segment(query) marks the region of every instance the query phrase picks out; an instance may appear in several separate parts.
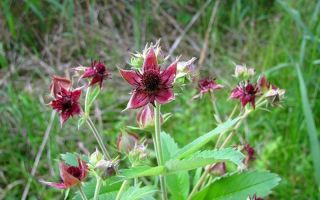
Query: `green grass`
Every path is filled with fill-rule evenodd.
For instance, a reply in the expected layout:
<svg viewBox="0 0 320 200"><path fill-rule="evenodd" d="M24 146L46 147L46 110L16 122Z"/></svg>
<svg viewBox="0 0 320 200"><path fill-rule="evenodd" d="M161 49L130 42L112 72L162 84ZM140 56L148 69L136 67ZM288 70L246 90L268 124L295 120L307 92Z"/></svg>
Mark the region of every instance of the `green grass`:
<svg viewBox="0 0 320 200"><path fill-rule="evenodd" d="M219 8L216 23L213 28L207 59L201 71L201 76L214 75L226 85L236 84L231 75L233 71L233 63L245 63L256 68L258 72L266 71L271 82L286 90L286 98L282 108L272 109L272 112L257 110L254 117L249 117L233 141L235 145L241 138L250 142L257 150L256 168L267 169L282 176L282 183L274 191L268 199L317 199L320 191L316 181L314 163L320 155L316 147L319 141L320 108L319 93L320 81L319 54L320 48L319 1L238 1L225 1ZM64 27L60 42L53 44L61 48L61 63L70 62L74 65L85 60L87 63L92 58L100 58L106 60L113 72L113 79L108 81L95 107L100 111L95 121L109 143L114 145L117 134L124 125L135 125L135 112L121 112L127 101L129 88L120 78L116 71L116 66L124 66L124 58L127 48L138 50L144 46L143 42L154 41L161 36L165 50L171 45L179 34L164 16L160 22L155 16L161 15L153 7L152 3L145 4L139 3L130 5L119 3L118 7L111 12L113 19L115 30L96 25L85 17L86 9L85 4L75 4L71 1L66 1L62 4L57 1L49 0L48 7L34 1L29 1L21 7L4 1L0 4L5 11L0 15L7 24L7 29L0 34L11 38L1 41L4 53L14 49L25 62L30 57L25 46L38 57L49 63L48 58L41 54L45 34L51 37L58 31L56 25L60 24ZM16 67L7 84L1 86L0 103L0 137L0 166L0 188L4 189L12 184L6 191L6 199L19 199L28 179L34 158L50 117L50 108L46 106L49 80L47 72L36 64L33 72L24 68L24 63L15 63L9 54L0 53L1 74L7 72L7 63L14 63ZM191 85L175 99L177 100L162 108L168 112L172 112L175 116L163 127L181 145L212 129L215 125L211 111L211 105L206 97L195 101L190 99L196 92ZM51 134L49 145L52 162L57 174L57 159L60 153L80 151L76 142L81 141L90 151L94 150L95 142L85 127L79 133L76 128L76 118L61 129L56 118ZM159 5L172 16L181 27L185 27L204 1L191 1L180 0ZM48 155L48 147L43 155L29 193L29 199L51 199L62 193L43 187L36 179L53 179L49 172ZM203 40L212 9L206 9L204 13L186 35L198 42ZM221 99L229 91L219 91L217 93L219 112L227 114L237 102ZM176 51L185 57L200 56L184 38ZM107 6L91 1L91 12ZM25 25L19 22L20 12L29 17ZM305 35L310 36L306 39L304 51L300 49ZM299 64L302 74L297 74L295 64ZM118 42L115 33L119 34L124 43ZM126 29L126 22L132 24L132 29ZM30 82L33 88L29 89L26 82ZM145 26L146 32L142 32L141 26ZM56 70L58 64L54 63L52 67ZM64 71L58 65L60 74ZM314 138L310 141L309 134ZM12 41L13 47L9 45Z"/></svg>

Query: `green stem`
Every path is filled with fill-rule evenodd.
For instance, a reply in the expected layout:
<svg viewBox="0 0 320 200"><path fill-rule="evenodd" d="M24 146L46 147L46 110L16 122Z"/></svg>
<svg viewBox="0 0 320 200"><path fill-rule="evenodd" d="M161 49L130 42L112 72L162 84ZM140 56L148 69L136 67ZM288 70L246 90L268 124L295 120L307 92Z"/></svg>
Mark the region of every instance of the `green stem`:
<svg viewBox="0 0 320 200"><path fill-rule="evenodd" d="M217 122L220 123L222 123L221 117L219 111L217 107L216 100L212 92L209 92L211 102L212 102L213 109L216 117L215 117Z"/></svg>
<svg viewBox="0 0 320 200"><path fill-rule="evenodd" d="M121 195L122 195L128 183L128 180L127 180L123 181L123 182L119 191L117 195L115 200L120 200L121 199Z"/></svg>
<svg viewBox="0 0 320 200"><path fill-rule="evenodd" d="M89 116L86 116L86 121L92 132L97 141L104 156L107 160L111 160L111 157L108 152L106 147L105 146L103 142L103 140L100 134L95 127L93 122L92 121Z"/></svg>
<svg viewBox="0 0 320 200"><path fill-rule="evenodd" d="M161 132L161 128L160 109L160 104L156 103L155 106L155 128L155 139L156 145L155 145L158 158L157 157L158 163L158 165L163 165L164 163L164 161L162 152L161 135L160 137ZM162 200L167 200L167 194L166 185L166 181L164 176L160 175L159 177L160 183L161 192Z"/></svg>
<svg viewBox="0 0 320 200"><path fill-rule="evenodd" d="M78 186L78 187L80 195L81 196L83 200L88 200L88 199L85 194L81 185Z"/></svg>
<svg viewBox="0 0 320 200"><path fill-rule="evenodd" d="M98 200L98 196L100 192L100 190L102 183L102 179L98 176L96 176L96 181L97 179L94 195L94 200Z"/></svg>
<svg viewBox="0 0 320 200"><path fill-rule="evenodd" d="M204 185L205 179L206 181L208 174L209 176L210 167L211 165L206 167L204 172L197 183L188 197L188 199L186 200L191 200L191 199L201 186ZM230 141L233 136L235 132L235 130L237 130L243 121L252 110L251 110L244 112L240 120L235 126L232 130L231 132L220 147L218 148L220 149L224 148L226 144Z"/></svg>

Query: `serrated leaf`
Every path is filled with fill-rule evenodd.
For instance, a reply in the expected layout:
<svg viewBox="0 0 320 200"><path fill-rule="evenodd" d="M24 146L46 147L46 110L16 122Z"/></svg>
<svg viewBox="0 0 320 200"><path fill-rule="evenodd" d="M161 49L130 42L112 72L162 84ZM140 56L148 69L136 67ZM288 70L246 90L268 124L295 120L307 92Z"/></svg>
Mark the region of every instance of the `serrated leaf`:
<svg viewBox="0 0 320 200"><path fill-rule="evenodd" d="M100 190L99 200L100 199L108 200L106 199L114 200L117 193L117 189L118 191L121 186L121 181L123 180L118 177L114 176L110 178L109 178L104 181ZM93 180L84 183L83 188L84 192L86 195L88 199L92 199L94 197L94 193L96 185L96 179L91 179ZM73 200L82 200L81 195L77 192L73 198Z"/></svg>
<svg viewBox="0 0 320 200"><path fill-rule="evenodd" d="M74 166L77 167L78 165L78 159L77 155L76 155L72 153L66 152L68 153L62 154L61 155L62 160L64 160L66 164L70 166Z"/></svg>
<svg viewBox="0 0 320 200"><path fill-rule="evenodd" d="M120 170L120 175L128 179L133 178L147 176L157 176L161 174L164 174L165 172L166 171L164 166L150 167L152 166L136 166L138 167L133 167L129 169L124 169Z"/></svg>
<svg viewBox="0 0 320 200"><path fill-rule="evenodd" d="M157 191L157 189L156 188L152 186L148 186L142 187L135 186L133 187L129 187L126 191L121 197L121 200L149 200L154 199L153 196Z"/></svg>
<svg viewBox="0 0 320 200"><path fill-rule="evenodd" d="M191 200L208 200L206 199L215 200L246 200L248 196L252 196L255 194L259 197L263 197L267 195L271 192L271 189L275 187L279 183L280 179L277 174L272 173L264 171L249 171L242 173L238 173L223 177L218 179L202 190L195 195Z"/></svg>
<svg viewBox="0 0 320 200"><path fill-rule="evenodd" d="M243 166L242 160L244 159L244 155L240 152L232 148L225 148L227 149L217 150L209 150L196 153L192 156L192 157L181 160L171 160L165 163L165 167L166 167L168 172L171 173L182 171L190 170L205 166L216 162L227 161L233 162L235 164L241 167Z"/></svg>
<svg viewBox="0 0 320 200"><path fill-rule="evenodd" d="M88 87L85 100L85 113L88 117L89 116L90 110L91 107L95 99L96 99L100 92L100 88L99 87L95 87L92 91L91 88L92 87Z"/></svg>
<svg viewBox="0 0 320 200"><path fill-rule="evenodd" d="M171 174L167 176L166 177L167 187L169 191L172 196L171 197L172 200L182 200L186 199L189 192L190 183L189 176L188 172L178 172L180 173ZM164 160L165 162L171 159L174 154L179 150L179 148L177 144L172 137L164 132L161 132L162 148Z"/></svg>
<svg viewBox="0 0 320 200"><path fill-rule="evenodd" d="M179 159L184 158L190 155L198 150L210 141L217 135L222 132L226 131L233 126L239 121L240 117L238 117L236 118L228 121L221 124L213 130L202 136L198 138L192 142L188 144L181 149L177 152L175 154L173 157L176 159Z"/></svg>

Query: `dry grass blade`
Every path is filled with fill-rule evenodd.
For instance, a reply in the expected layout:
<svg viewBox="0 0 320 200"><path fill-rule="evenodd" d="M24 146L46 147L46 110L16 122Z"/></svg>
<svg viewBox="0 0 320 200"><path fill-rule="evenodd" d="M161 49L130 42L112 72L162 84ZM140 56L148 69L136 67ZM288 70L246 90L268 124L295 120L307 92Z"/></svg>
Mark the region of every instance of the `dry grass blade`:
<svg viewBox="0 0 320 200"><path fill-rule="evenodd" d="M177 38L171 47L169 51L168 55L172 55L175 50L178 46L187 32L189 31L192 26L197 20L204 11L207 6L211 3L211 0L207 0L206 2L200 9L192 18L184 30L181 34L181 35L177 37Z"/></svg>
<svg viewBox="0 0 320 200"><path fill-rule="evenodd" d="M48 125L43 138L35 159L31 172L31 176L29 177L28 182L24 190L22 195L21 200L25 200L26 199L30 188L30 183L31 185L32 178L35 174L41 157L45 146L46 146L52 126L56 114L55 110L54 112L53 110L50 119L50 121Z"/></svg>
<svg viewBox="0 0 320 200"><path fill-rule="evenodd" d="M199 69L201 68L204 62L206 55L208 47L208 43L210 36L210 34L212 30L213 24L215 20L218 9L220 2L220 0L217 0L215 3L213 8L212 11L210 19L207 30L205 35L205 39L203 45L200 55L199 60Z"/></svg>

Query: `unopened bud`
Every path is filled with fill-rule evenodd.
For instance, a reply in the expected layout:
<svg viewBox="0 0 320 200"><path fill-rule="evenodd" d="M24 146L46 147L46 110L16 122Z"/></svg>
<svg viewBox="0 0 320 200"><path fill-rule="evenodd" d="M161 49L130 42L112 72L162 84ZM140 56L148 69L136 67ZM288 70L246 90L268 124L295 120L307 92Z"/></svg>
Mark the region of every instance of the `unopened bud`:
<svg viewBox="0 0 320 200"><path fill-rule="evenodd" d="M225 174L226 172L226 166L225 162L220 162L218 163L217 163L210 167L210 173L213 175L217 176L221 176Z"/></svg>
<svg viewBox="0 0 320 200"><path fill-rule="evenodd" d="M251 77L255 74L255 69L253 68L247 68L246 65L236 65L235 70L234 76L237 78L242 79L247 79Z"/></svg>
<svg viewBox="0 0 320 200"><path fill-rule="evenodd" d="M150 128L154 127L154 109L152 105L148 104L149 105L144 106L138 113L136 118L139 128L144 129ZM162 124L163 122L163 118L161 114L160 118Z"/></svg>
<svg viewBox="0 0 320 200"><path fill-rule="evenodd" d="M270 90L266 92L265 96L269 103L273 106L278 106L281 102L284 97L285 91L286 90L280 89L276 88L278 89L270 89Z"/></svg>
<svg viewBox="0 0 320 200"><path fill-rule="evenodd" d="M129 153L128 157L131 163L136 166L142 164L143 162L148 156L147 146L146 146L143 141L141 144L137 144L133 150Z"/></svg>
<svg viewBox="0 0 320 200"><path fill-rule="evenodd" d="M128 133L123 131L119 136L117 140L117 149L122 153L126 153L126 154L130 152L135 146L138 142L139 138L138 136L132 133Z"/></svg>
<svg viewBox="0 0 320 200"><path fill-rule="evenodd" d="M109 177L115 175L117 166L118 166L118 161L111 161L101 160L96 164L95 169L99 176L104 179Z"/></svg>
<svg viewBox="0 0 320 200"><path fill-rule="evenodd" d="M99 161L103 159L103 156L98 150L97 148L96 151L90 155L90 156L89 160L91 164L95 166Z"/></svg>

